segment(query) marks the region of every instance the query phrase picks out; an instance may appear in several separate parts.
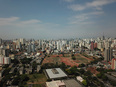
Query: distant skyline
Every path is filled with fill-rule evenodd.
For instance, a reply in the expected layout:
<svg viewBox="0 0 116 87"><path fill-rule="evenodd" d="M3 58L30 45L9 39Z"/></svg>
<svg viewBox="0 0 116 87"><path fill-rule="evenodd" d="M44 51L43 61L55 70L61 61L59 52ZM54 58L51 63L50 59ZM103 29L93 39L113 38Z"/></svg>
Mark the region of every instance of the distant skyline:
<svg viewBox="0 0 116 87"><path fill-rule="evenodd" d="M68 38L80 38L101 37L103 34L107 37L116 37L116 0L32 0L0 0L0 38L5 39L25 38L27 39L31 38L38 39L51 39Z"/></svg>

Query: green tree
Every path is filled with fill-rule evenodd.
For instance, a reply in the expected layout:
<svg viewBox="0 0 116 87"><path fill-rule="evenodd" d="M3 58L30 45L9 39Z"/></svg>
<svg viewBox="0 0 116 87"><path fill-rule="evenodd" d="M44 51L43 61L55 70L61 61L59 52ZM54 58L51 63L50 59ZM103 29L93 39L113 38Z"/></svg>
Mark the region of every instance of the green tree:
<svg viewBox="0 0 116 87"><path fill-rule="evenodd" d="M19 81L20 81L20 77L18 76L19 77L15 77L12 83L12 85L18 85Z"/></svg>
<svg viewBox="0 0 116 87"><path fill-rule="evenodd" d="M68 74L72 74L71 73L70 69L66 69L66 71Z"/></svg>
<svg viewBox="0 0 116 87"><path fill-rule="evenodd" d="M74 55L75 54L70 55L73 57Z"/></svg>
<svg viewBox="0 0 116 87"><path fill-rule="evenodd" d="M55 67L57 68L58 66L59 68L58 63L57 61Z"/></svg>
<svg viewBox="0 0 116 87"><path fill-rule="evenodd" d="M18 63L19 65L19 63L18 59L14 58L16 59L10 61L13 63L14 63L15 67Z"/></svg>
<svg viewBox="0 0 116 87"><path fill-rule="evenodd" d="M78 67L85 67L85 64L82 63L81 65L80 63Z"/></svg>
<svg viewBox="0 0 116 87"><path fill-rule="evenodd" d="M89 76L91 76L93 74L89 71L88 71L84 73L84 75Z"/></svg>
<svg viewBox="0 0 116 87"><path fill-rule="evenodd" d="M110 81L112 80L109 81L111 85L116 86L116 82L114 81Z"/></svg>
<svg viewBox="0 0 116 87"><path fill-rule="evenodd" d="M76 75L77 71L78 71L76 66L74 66L70 68L71 74L72 74Z"/></svg>
<svg viewBox="0 0 116 87"><path fill-rule="evenodd" d="M65 70L67 66L66 67L65 63L62 62L60 65L60 69L61 67L64 71Z"/></svg>
<svg viewBox="0 0 116 87"><path fill-rule="evenodd" d="M84 80L82 82L83 85L87 86L87 82L88 81Z"/></svg>
<svg viewBox="0 0 116 87"><path fill-rule="evenodd" d="M102 74L100 73L96 75L98 76L96 77L101 78L102 76Z"/></svg>
<svg viewBox="0 0 116 87"><path fill-rule="evenodd" d="M80 69L79 71L82 75L83 73L84 75L85 71L84 69Z"/></svg>
<svg viewBox="0 0 116 87"><path fill-rule="evenodd" d="M75 56L73 56L72 59L75 60L76 60Z"/></svg>
<svg viewBox="0 0 116 87"><path fill-rule="evenodd" d="M2 67L4 68L8 68L9 66L9 64L7 64Z"/></svg>
<svg viewBox="0 0 116 87"><path fill-rule="evenodd" d="M24 64L31 64L29 63L33 60L30 58L23 58L22 60L21 58L21 63Z"/></svg>
<svg viewBox="0 0 116 87"><path fill-rule="evenodd" d="M3 73L3 77L4 76L8 75L10 70L12 69L10 68L6 68Z"/></svg>
<svg viewBox="0 0 116 87"><path fill-rule="evenodd" d="M20 76L20 79L23 81L28 81L29 79L29 77L25 74L24 74Z"/></svg>
<svg viewBox="0 0 116 87"><path fill-rule="evenodd" d="M105 75L102 75L102 80L107 81L108 79L109 78Z"/></svg>

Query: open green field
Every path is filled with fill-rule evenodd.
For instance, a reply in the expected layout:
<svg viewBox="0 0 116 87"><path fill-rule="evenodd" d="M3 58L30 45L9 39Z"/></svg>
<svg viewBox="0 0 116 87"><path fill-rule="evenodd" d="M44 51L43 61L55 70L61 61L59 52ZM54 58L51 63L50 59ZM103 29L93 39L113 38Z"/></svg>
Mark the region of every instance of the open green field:
<svg viewBox="0 0 116 87"><path fill-rule="evenodd" d="M33 84L33 87L47 87L45 85L41 84Z"/></svg>
<svg viewBox="0 0 116 87"><path fill-rule="evenodd" d="M76 63L88 63L88 60L84 58L77 58L75 59L79 62Z"/></svg>
<svg viewBox="0 0 116 87"><path fill-rule="evenodd" d="M74 56L77 58L83 58L79 55Z"/></svg>
<svg viewBox="0 0 116 87"><path fill-rule="evenodd" d="M71 54L64 54L63 58L64 57L71 57Z"/></svg>
<svg viewBox="0 0 116 87"><path fill-rule="evenodd" d="M43 74L29 74L28 77L29 77L29 81L28 81L26 86L24 87L28 87L28 84L32 84L33 86L34 87L45 87L45 83L47 80L46 76Z"/></svg>
<svg viewBox="0 0 116 87"><path fill-rule="evenodd" d="M31 84L31 86L29 85L29 86L27 85L23 87L31 87L32 86L33 87L46 87L45 84Z"/></svg>
<svg viewBox="0 0 116 87"><path fill-rule="evenodd" d="M75 57L77 61L77 63L88 63L90 61L88 59L81 57L83 56L77 55Z"/></svg>
<svg viewBox="0 0 116 87"><path fill-rule="evenodd" d="M31 79L27 82L37 83L41 83L46 82L47 79L44 74L31 74L33 75L29 75L29 79Z"/></svg>
<svg viewBox="0 0 116 87"><path fill-rule="evenodd" d="M93 60L92 58L87 55L86 56L88 57L83 56L83 54L78 54L80 53L74 54L72 57L72 54L70 54L66 53L68 54L58 55L50 55L50 56L45 58L42 64L48 63L52 63L57 64L55 63L61 64L61 62L66 63L64 64L70 65L72 63L73 66L74 62L78 64L84 63L85 64L86 64ZM76 59L71 59L74 58ZM70 62L70 63L69 64L69 62Z"/></svg>

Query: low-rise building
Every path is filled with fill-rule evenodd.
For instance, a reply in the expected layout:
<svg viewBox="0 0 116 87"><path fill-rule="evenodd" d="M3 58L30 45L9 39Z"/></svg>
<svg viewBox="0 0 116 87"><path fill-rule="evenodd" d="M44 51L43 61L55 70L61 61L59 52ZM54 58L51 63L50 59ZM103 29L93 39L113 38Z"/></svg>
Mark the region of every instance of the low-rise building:
<svg viewBox="0 0 116 87"><path fill-rule="evenodd" d="M116 70L116 58L113 58L111 64L111 68L114 70Z"/></svg>
<svg viewBox="0 0 116 87"><path fill-rule="evenodd" d="M46 87L66 87L65 83L62 81L58 80L56 81L46 82Z"/></svg>
<svg viewBox="0 0 116 87"><path fill-rule="evenodd" d="M66 87L83 87L83 85L78 82L74 79L69 79L67 80L63 80L64 84L65 82Z"/></svg>
<svg viewBox="0 0 116 87"><path fill-rule="evenodd" d="M67 75L59 68L55 68L51 69L46 69L45 71L45 75L46 75L48 79L58 79L67 77Z"/></svg>
<svg viewBox="0 0 116 87"><path fill-rule="evenodd" d="M20 69L19 67L19 72L20 74L24 74L24 68L22 66Z"/></svg>
<svg viewBox="0 0 116 87"><path fill-rule="evenodd" d="M81 82L83 82L84 79L80 76L77 76L76 79Z"/></svg>
<svg viewBox="0 0 116 87"><path fill-rule="evenodd" d="M41 66L39 65L37 65L37 72L39 72L41 68Z"/></svg>

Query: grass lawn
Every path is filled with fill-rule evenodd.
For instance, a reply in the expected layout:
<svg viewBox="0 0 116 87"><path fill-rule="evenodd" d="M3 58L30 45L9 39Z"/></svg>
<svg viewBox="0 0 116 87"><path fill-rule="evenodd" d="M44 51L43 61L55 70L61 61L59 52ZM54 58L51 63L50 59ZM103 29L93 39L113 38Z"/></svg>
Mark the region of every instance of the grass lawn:
<svg viewBox="0 0 116 87"><path fill-rule="evenodd" d="M76 60L80 62L78 63L88 63L88 60L84 58L79 55L78 55L74 57L76 58Z"/></svg>
<svg viewBox="0 0 116 87"><path fill-rule="evenodd" d="M74 57L80 58L82 56L78 55Z"/></svg>
<svg viewBox="0 0 116 87"><path fill-rule="evenodd" d="M29 77L29 81L27 81L27 85L23 86L26 87L28 87L29 84L33 85L31 86L34 87L46 87L45 84L45 83L47 80L46 76L43 74L29 74L28 77Z"/></svg>
<svg viewBox="0 0 116 87"><path fill-rule="evenodd" d="M45 84L33 84L30 86L35 87L46 87ZM23 86L25 87L29 87L30 85L29 86L27 85Z"/></svg>
<svg viewBox="0 0 116 87"><path fill-rule="evenodd" d="M75 59L81 62L79 63L88 63L88 60L84 58L77 58Z"/></svg>
<svg viewBox="0 0 116 87"><path fill-rule="evenodd" d="M45 83L47 79L45 75L43 74L30 74L29 76L28 74L29 80L27 83L38 84L44 84ZM41 87L41 86L40 85L40 87Z"/></svg>
<svg viewBox="0 0 116 87"><path fill-rule="evenodd" d="M64 54L64 57L71 57L71 54Z"/></svg>
<svg viewBox="0 0 116 87"><path fill-rule="evenodd" d="M47 87L45 85L39 84L33 84L33 87Z"/></svg>

